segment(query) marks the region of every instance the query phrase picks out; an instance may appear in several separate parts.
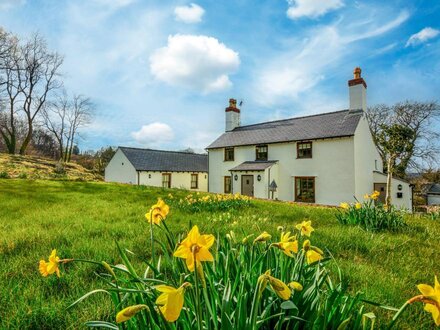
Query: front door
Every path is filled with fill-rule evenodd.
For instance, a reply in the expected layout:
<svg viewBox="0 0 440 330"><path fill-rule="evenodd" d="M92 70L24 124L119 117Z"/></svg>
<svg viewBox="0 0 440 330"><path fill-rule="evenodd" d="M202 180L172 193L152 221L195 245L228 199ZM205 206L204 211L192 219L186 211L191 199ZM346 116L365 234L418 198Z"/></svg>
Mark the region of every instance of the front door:
<svg viewBox="0 0 440 330"><path fill-rule="evenodd" d="M386 192L386 183L374 183L374 191L376 191L380 192L379 198L377 199L383 204L385 204Z"/></svg>
<svg viewBox="0 0 440 330"><path fill-rule="evenodd" d="M253 197L254 195L254 179L253 175L242 175L241 178L241 194Z"/></svg>

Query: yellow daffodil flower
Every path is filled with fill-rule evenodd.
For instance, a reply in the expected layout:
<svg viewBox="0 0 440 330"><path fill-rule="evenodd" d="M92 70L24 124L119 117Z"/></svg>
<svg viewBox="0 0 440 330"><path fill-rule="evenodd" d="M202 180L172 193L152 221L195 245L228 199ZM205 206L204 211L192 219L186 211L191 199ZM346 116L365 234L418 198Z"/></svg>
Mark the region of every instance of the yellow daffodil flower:
<svg viewBox="0 0 440 330"><path fill-rule="evenodd" d="M130 306L124 309L117 313L116 317L116 321L117 323L121 323L126 321L130 319L135 315L141 311L149 308L145 305L141 305L136 305Z"/></svg>
<svg viewBox="0 0 440 330"><path fill-rule="evenodd" d="M278 279L270 275L270 270L267 270L264 274L259 277L258 281L261 283L260 287L260 291L263 291L268 283L276 294L282 299L284 300L288 300L289 299L291 295L291 291L287 285L285 283Z"/></svg>
<svg viewBox="0 0 440 330"><path fill-rule="evenodd" d="M248 235L242 239L242 244L246 244L248 242L250 238L254 236L254 234L249 234L251 235Z"/></svg>
<svg viewBox="0 0 440 330"><path fill-rule="evenodd" d="M355 204L355 208L357 209L361 209L362 208L362 204L358 202Z"/></svg>
<svg viewBox="0 0 440 330"><path fill-rule="evenodd" d="M159 308L164 317L168 322L172 322L176 321L179 317L184 303L184 291L186 287L191 286L191 283L185 282L177 289L173 287L165 285L159 285L154 288L162 293L156 300L156 305L160 306Z"/></svg>
<svg viewBox="0 0 440 330"><path fill-rule="evenodd" d="M310 241L309 240L305 240L303 244L303 250L305 251L306 255L306 260L308 264L311 264L322 259L324 253L323 252L323 251L316 247L311 245Z"/></svg>
<svg viewBox="0 0 440 330"><path fill-rule="evenodd" d="M374 191L372 195L369 197L373 200L377 200L380 195L380 192L378 191Z"/></svg>
<svg viewBox="0 0 440 330"><path fill-rule="evenodd" d="M39 265L39 270L42 276L46 277L51 274L56 273L57 276L60 277L59 265L60 259L56 254L56 249L54 249L49 257L49 261L47 262L44 260L40 260Z"/></svg>
<svg viewBox="0 0 440 330"><path fill-rule="evenodd" d="M268 240L271 239L271 235L269 234L265 231L261 234L256 238L255 237L254 243L259 242L263 242Z"/></svg>
<svg viewBox="0 0 440 330"><path fill-rule="evenodd" d="M299 282L293 281L289 283L288 286L295 291L302 291L303 289L303 287Z"/></svg>
<svg viewBox="0 0 440 330"><path fill-rule="evenodd" d="M152 206L150 210L145 215L146 219L151 223L152 222L157 225L158 225L165 219L169 212L169 206L160 198L159 198L156 204Z"/></svg>
<svg viewBox="0 0 440 330"><path fill-rule="evenodd" d="M344 209L349 209L349 204L345 202L341 202L343 203L340 203L340 207Z"/></svg>
<svg viewBox="0 0 440 330"><path fill-rule="evenodd" d="M370 195L369 194L365 194L363 197L365 198L363 199L369 199L370 197Z"/></svg>
<svg viewBox="0 0 440 330"><path fill-rule="evenodd" d="M290 257L294 257L293 253L297 253L298 251L298 241L297 241L295 236L290 236L291 232L286 232L288 233L281 233L281 237L280 242L276 243L273 243L272 246L274 246L278 248L285 254Z"/></svg>
<svg viewBox="0 0 440 330"><path fill-rule="evenodd" d="M305 236L310 237L311 233L315 230L314 229L311 225L311 221L304 221L301 223L296 225L295 228L301 231L301 236Z"/></svg>
<svg viewBox="0 0 440 330"><path fill-rule="evenodd" d="M200 235L198 227L195 225L188 234L188 235L179 245L179 246L173 255L180 258L186 259L186 265L190 271L194 271L195 267L195 262L208 261L213 261L214 259L212 255L209 251L209 249L213 244L215 239L213 235Z"/></svg>
<svg viewBox="0 0 440 330"><path fill-rule="evenodd" d="M421 300L426 303L425 304L424 310L431 313L435 323L438 327L440 324L440 283L435 275L435 282L434 287L426 284L420 284L417 286L419 290L422 294L425 299Z"/></svg>

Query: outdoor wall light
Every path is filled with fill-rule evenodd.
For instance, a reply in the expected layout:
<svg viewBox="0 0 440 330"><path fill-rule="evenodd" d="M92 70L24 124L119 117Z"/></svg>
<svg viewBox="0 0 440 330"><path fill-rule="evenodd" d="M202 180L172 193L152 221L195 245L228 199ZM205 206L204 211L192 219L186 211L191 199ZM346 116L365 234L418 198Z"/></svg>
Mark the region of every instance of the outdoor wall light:
<svg viewBox="0 0 440 330"><path fill-rule="evenodd" d="M150 175L149 173L148 178L151 179L151 174Z"/></svg>
<svg viewBox="0 0 440 330"><path fill-rule="evenodd" d="M258 181L261 181L261 175L258 175L257 178Z"/></svg>
<svg viewBox="0 0 440 330"><path fill-rule="evenodd" d="M235 175L234 178L235 181L239 180L238 179L238 175Z"/></svg>
<svg viewBox="0 0 440 330"><path fill-rule="evenodd" d="M400 192L402 189L403 188L401 184L399 184L398 187L397 187Z"/></svg>

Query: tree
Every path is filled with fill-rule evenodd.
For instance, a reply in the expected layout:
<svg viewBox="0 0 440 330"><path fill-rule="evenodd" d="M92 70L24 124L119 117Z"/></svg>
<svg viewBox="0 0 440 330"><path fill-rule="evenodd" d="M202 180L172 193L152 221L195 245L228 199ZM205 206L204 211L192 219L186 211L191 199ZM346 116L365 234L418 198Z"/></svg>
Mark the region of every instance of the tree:
<svg viewBox="0 0 440 330"><path fill-rule="evenodd" d="M440 120L440 108L438 102L426 102L406 101L389 106L382 104L372 107L367 110L367 118L369 122L373 137L384 164L384 171L386 171L387 162L385 149L378 139L382 132L383 127L389 127L395 124L411 129L413 132L412 138L409 142L410 148L399 156L395 161L394 167L398 176L405 177L406 172L409 167L419 169L426 164L439 161L438 157L440 150L439 144L440 134L437 124Z"/></svg>
<svg viewBox="0 0 440 330"><path fill-rule="evenodd" d="M106 167L115 154L117 149L110 146L108 147L103 147L95 153L94 157L95 159L95 170L99 173L103 175Z"/></svg>
<svg viewBox="0 0 440 330"><path fill-rule="evenodd" d="M389 126L381 125L380 132L376 137L378 142L381 146L385 157L387 169L387 183L385 205L391 205L391 181L396 169L396 159L400 158L404 155L411 153L414 146L413 142L415 133L411 128L397 124L393 124Z"/></svg>
<svg viewBox="0 0 440 330"><path fill-rule="evenodd" d="M20 71L20 78L21 86L20 88L24 98L22 109L27 120L28 128L27 134L20 148L20 154L24 154L29 143L32 137L34 122L37 116L45 105L49 94L54 90L61 87L61 82L57 80L63 59L58 53L49 51L47 47L46 41L36 33L31 40L25 43L21 50L23 59Z"/></svg>

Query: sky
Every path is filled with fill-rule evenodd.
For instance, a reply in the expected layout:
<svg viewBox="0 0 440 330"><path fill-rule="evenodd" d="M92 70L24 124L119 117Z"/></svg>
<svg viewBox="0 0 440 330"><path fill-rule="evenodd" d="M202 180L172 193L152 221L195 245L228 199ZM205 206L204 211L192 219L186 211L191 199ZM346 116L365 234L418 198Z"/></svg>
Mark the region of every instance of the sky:
<svg viewBox="0 0 440 330"><path fill-rule="evenodd" d="M354 67L360 66L367 85L367 105L391 104L408 99L422 101L440 100L440 0L369 0L361 1L339 0L212 0L208 1L122 0L0 0L0 26L24 39L37 32L46 39L50 48L64 56L62 70L64 84L68 92L90 97L96 106L94 121L82 131L81 150L99 149L104 146L128 146L172 150L193 149L200 152L224 131L225 113L229 97L241 102L242 125L338 110L348 109L348 80L352 78Z"/></svg>

